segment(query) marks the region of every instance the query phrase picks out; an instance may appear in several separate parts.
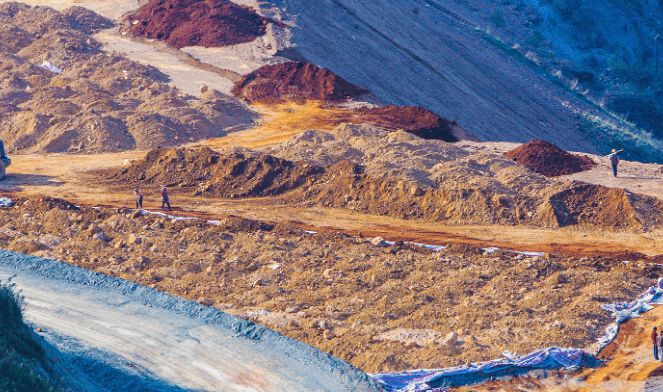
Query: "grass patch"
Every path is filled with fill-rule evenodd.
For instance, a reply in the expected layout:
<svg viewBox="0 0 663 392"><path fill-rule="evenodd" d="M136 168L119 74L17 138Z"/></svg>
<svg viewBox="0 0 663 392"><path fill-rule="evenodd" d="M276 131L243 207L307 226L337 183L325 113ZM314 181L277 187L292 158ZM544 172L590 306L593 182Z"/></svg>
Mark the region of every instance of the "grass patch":
<svg viewBox="0 0 663 392"><path fill-rule="evenodd" d="M0 391L7 392L58 392L63 390L54 385L51 381L42 371L37 371L42 367L37 363L42 364L45 358L43 348L32 339L30 328L23 322L22 313L22 301L12 285L0 283Z"/></svg>

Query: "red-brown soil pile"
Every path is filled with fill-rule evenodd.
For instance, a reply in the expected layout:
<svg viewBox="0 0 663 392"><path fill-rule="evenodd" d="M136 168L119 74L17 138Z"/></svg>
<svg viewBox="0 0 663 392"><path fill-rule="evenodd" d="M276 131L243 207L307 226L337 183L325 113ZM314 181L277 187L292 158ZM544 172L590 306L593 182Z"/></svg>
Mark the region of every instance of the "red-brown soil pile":
<svg viewBox="0 0 663 392"><path fill-rule="evenodd" d="M250 42L256 38L265 34L267 23L278 23L273 20L256 14L254 10L236 4L227 0L152 0L127 18L132 24L131 30L134 35L152 39L162 40L176 48L191 46L218 47Z"/></svg>
<svg viewBox="0 0 663 392"><path fill-rule="evenodd" d="M426 109L419 107L409 107L387 106L386 107L370 108L363 108L357 109L351 112L340 113L332 119L338 122L346 122L356 124L364 123L374 125L387 130L395 130L400 129L425 139L441 140L449 142L457 142L458 138L453 134L453 127L459 127L455 122L446 120Z"/></svg>
<svg viewBox="0 0 663 392"><path fill-rule="evenodd" d="M591 169L595 164L590 158L571 154L559 148L553 144L542 140L533 140L528 143L504 154L518 163L536 172L546 176L551 177L571 174Z"/></svg>
<svg viewBox="0 0 663 392"><path fill-rule="evenodd" d="M80 152L93 153L135 149L149 149L226 135L224 128L250 124L255 115L248 111L237 99L207 94L202 100L186 97L167 84L167 77L155 68L130 61L121 56L105 54L101 49L101 44L88 35L99 29L111 26L112 22L80 7L73 7L62 12L46 7L32 7L17 3L1 3L0 8L0 120L0 135L9 153ZM39 67L45 59L63 71L59 73Z"/></svg>
<svg viewBox="0 0 663 392"><path fill-rule="evenodd" d="M288 100L298 102L309 100L320 100L337 102L368 93L370 91L354 85L328 70L318 67L311 63L290 62L274 65L266 65L244 76L234 87L232 92L236 96L251 102L270 103L278 103Z"/></svg>

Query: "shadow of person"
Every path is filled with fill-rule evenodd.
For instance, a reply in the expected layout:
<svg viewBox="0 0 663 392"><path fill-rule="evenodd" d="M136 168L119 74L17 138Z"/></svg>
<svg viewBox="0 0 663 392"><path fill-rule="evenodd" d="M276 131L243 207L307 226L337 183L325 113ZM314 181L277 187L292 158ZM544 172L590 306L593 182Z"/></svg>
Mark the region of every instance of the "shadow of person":
<svg viewBox="0 0 663 392"><path fill-rule="evenodd" d="M11 192L21 191L26 186L59 186L65 183L61 181L55 181L53 176L19 173L8 173L4 179L0 181L0 191Z"/></svg>

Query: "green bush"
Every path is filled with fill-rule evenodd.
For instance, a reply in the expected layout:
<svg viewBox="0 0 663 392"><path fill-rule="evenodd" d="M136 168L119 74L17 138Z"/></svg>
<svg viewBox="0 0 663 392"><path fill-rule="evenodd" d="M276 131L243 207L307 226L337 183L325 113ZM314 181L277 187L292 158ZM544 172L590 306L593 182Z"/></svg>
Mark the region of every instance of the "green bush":
<svg viewBox="0 0 663 392"><path fill-rule="evenodd" d="M47 377L38 373L36 363L44 360L44 349L32 339L30 328L23 322L22 313L22 301L11 285L0 284L0 392L50 392L61 391L61 389L53 385Z"/></svg>

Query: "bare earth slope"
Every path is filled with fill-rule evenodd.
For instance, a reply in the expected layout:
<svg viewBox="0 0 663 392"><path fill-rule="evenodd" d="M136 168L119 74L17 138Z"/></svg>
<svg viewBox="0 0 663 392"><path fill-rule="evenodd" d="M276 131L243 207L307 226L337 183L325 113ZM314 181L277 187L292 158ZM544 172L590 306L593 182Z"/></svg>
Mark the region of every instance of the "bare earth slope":
<svg viewBox="0 0 663 392"><path fill-rule="evenodd" d="M340 360L293 339L289 339L273 331L213 309L125 281L60 263L0 250L0 278L5 280L11 276L27 302L26 320L42 330L44 339L61 351L58 366L69 365L67 370L81 379L77 386L87 392L132 392L137 390L154 392L223 391L347 391L368 392L381 390L368 376Z"/></svg>
<svg viewBox="0 0 663 392"><path fill-rule="evenodd" d="M436 2L422 3L410 0L398 2L339 0L327 2L289 1L272 0L271 4L278 6L284 15L290 15L297 28L292 29L295 50L307 60L341 75L350 82L369 89L387 104L424 107L445 118L455 119L460 126L482 139L526 142L532 139L551 140L564 149L596 152L594 145L576 133L578 109L596 112L591 106L533 70L523 61L495 48L476 31L455 18Z"/></svg>

